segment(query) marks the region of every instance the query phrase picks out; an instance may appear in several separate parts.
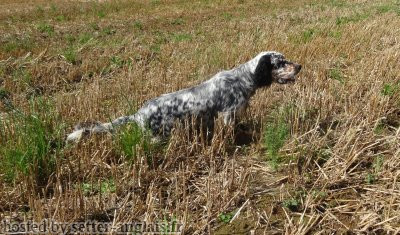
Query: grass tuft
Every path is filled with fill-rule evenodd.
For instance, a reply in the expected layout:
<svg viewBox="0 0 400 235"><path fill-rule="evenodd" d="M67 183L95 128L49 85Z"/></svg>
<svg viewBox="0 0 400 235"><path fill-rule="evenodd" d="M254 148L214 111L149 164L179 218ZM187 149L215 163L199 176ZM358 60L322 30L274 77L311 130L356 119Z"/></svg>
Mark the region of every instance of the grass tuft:
<svg viewBox="0 0 400 235"><path fill-rule="evenodd" d="M52 36L54 32L54 27L51 25L47 23L41 23L37 25L37 27L38 31L42 33L46 33L48 36Z"/></svg>
<svg viewBox="0 0 400 235"><path fill-rule="evenodd" d="M60 116L54 109L51 102L40 99L30 102L30 110L27 114L16 110L9 113L9 117L3 121L0 126L0 136L2 137L0 141L0 168L6 181L11 182L20 179L21 175L26 176L31 175L37 181L38 185L43 185L51 175L55 172L56 166L56 159L60 152L63 145L63 132L64 126Z"/></svg>
<svg viewBox="0 0 400 235"><path fill-rule="evenodd" d="M103 194L107 194L114 193L116 192L116 188L115 181L112 179L106 179L108 180L103 180L97 183L82 183L81 187L84 194L90 196L88 195L93 195L98 193Z"/></svg>
<svg viewBox="0 0 400 235"><path fill-rule="evenodd" d="M391 97L395 95L397 93L399 93L400 89L400 83L395 84L391 83L386 83L385 85L384 83L383 89L382 87L381 93L383 96L387 96Z"/></svg>
<svg viewBox="0 0 400 235"><path fill-rule="evenodd" d="M341 68L336 67L331 69L330 68L328 75L329 78L335 80L339 81L340 83L344 83L344 77L341 70L339 69Z"/></svg>
<svg viewBox="0 0 400 235"><path fill-rule="evenodd" d="M151 143L150 134L143 130L135 123L131 123L126 126L121 128L116 138L116 143L118 152L125 156L129 162L134 163L139 155L140 152L143 152L149 157L153 149L153 147ZM151 162L150 158L148 158L148 162Z"/></svg>
<svg viewBox="0 0 400 235"><path fill-rule="evenodd" d="M78 60L77 55L78 57L76 50L71 46L64 50L64 52L62 54L66 61L72 64L77 64Z"/></svg>
<svg viewBox="0 0 400 235"><path fill-rule="evenodd" d="M274 120L267 123L266 128L264 132L264 145L267 151L267 159L273 169L277 169L278 165L283 162L283 159L279 152L279 151L283 146L286 140L289 136L290 132L289 126L285 119L285 115L282 111L276 114Z"/></svg>

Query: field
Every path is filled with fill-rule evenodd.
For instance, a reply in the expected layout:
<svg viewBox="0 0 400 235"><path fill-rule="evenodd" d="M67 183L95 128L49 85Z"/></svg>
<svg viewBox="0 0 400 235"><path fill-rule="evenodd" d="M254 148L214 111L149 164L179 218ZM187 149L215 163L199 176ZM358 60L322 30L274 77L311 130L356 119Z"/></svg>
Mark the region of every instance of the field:
<svg viewBox="0 0 400 235"><path fill-rule="evenodd" d="M331 233L392 234L400 231L400 15L400 0L300 0L296 1L284 0L201 0L191 1L175 0L123 1L1 0L0 8L0 220L21 221L50 219L65 222L95 221L116 223L137 222L173 224L172 228L161 230L162 234L176 233L178 224L182 224L182 234L325 234ZM65 138L77 123L84 121L108 121L123 115L131 114L147 100L159 95L198 84L221 70L232 68L267 50L281 51L289 60L302 64L303 68L295 84L274 85L255 94L244 116L235 127L223 126L219 119L212 138L181 125L176 128L167 143L155 144L133 124L121 129L114 135L98 135L89 137L77 144L65 144Z"/></svg>

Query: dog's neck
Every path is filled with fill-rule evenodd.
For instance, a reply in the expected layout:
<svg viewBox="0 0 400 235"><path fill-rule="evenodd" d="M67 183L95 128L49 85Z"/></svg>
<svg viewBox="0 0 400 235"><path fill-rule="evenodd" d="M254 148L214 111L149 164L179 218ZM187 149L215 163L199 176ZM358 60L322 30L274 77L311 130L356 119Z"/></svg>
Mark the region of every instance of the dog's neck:
<svg viewBox="0 0 400 235"><path fill-rule="evenodd" d="M263 87L269 86L270 84L271 83L265 84L261 83L255 75L257 67L261 58L262 57L266 55L275 53L277 53L273 51L269 51L267 52L263 52L257 55L257 56L245 63L240 65L232 70L233 72L239 76L246 84L249 89L249 91L252 95L254 93L256 89Z"/></svg>

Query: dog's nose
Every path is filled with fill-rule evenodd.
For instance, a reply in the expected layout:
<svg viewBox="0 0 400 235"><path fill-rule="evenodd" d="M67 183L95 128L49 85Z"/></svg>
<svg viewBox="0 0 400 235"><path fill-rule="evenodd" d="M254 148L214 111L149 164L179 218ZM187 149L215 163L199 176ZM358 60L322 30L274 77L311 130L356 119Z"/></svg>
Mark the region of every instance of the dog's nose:
<svg viewBox="0 0 400 235"><path fill-rule="evenodd" d="M295 67L297 71L300 71L302 67L302 65L298 64L297 63Z"/></svg>

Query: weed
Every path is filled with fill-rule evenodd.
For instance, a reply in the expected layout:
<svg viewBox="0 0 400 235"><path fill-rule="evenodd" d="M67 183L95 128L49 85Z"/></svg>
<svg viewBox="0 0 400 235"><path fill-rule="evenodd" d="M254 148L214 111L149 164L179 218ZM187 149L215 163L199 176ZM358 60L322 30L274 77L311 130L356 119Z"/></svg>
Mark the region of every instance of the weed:
<svg viewBox="0 0 400 235"><path fill-rule="evenodd" d="M316 36L318 32L318 30L314 29L307 29L300 33L301 34L297 33L295 34L290 36L289 39L293 42L298 44L302 44L310 42Z"/></svg>
<svg viewBox="0 0 400 235"><path fill-rule="evenodd" d="M104 28L103 27L102 34L105 35L110 35L115 34L116 30L111 27L112 26L108 26Z"/></svg>
<svg viewBox="0 0 400 235"><path fill-rule="evenodd" d="M22 38L15 38L11 39L7 42L3 43L5 44L0 45L0 48L6 52L10 52L27 51L31 50L34 46L34 42L32 41L30 37L26 37Z"/></svg>
<svg viewBox="0 0 400 235"><path fill-rule="evenodd" d="M344 7L346 6L346 1L342 0L330 0L330 2L329 2L331 6L336 7L341 7L339 8Z"/></svg>
<svg viewBox="0 0 400 235"><path fill-rule="evenodd" d="M43 185L47 180L50 175L54 173L56 165L56 156L59 155L63 142L63 130L64 126L60 120L60 116L55 112L51 103L41 99L30 102L30 112L24 113L19 111L11 112L9 116L0 127L0 136L2 136L0 143L0 167L2 174L7 182L12 182L19 179L20 175L33 175L39 185Z"/></svg>
<svg viewBox="0 0 400 235"><path fill-rule="evenodd" d="M377 125L376 125L374 129L374 133L377 135L380 135L384 133L386 129L386 124L380 120Z"/></svg>
<svg viewBox="0 0 400 235"><path fill-rule="evenodd" d="M89 24L90 28L96 31L100 30L100 27L97 23L93 22Z"/></svg>
<svg viewBox="0 0 400 235"><path fill-rule="evenodd" d="M154 44L150 46L150 51L152 51L152 52L157 54L161 52L161 45L157 44Z"/></svg>
<svg viewBox="0 0 400 235"><path fill-rule="evenodd" d="M219 216L219 220L222 222L227 224L228 223L231 221L234 215L232 212L228 212L230 213L221 213Z"/></svg>
<svg viewBox="0 0 400 235"><path fill-rule="evenodd" d="M339 81L340 83L344 83L344 77L341 70L339 69L341 68L336 67L331 69L330 68L328 75L329 78L332 79Z"/></svg>
<svg viewBox="0 0 400 235"><path fill-rule="evenodd" d="M136 20L136 22L135 20L133 24L134 28L135 28L139 30L143 30L144 27L142 22L140 20Z"/></svg>
<svg viewBox="0 0 400 235"><path fill-rule="evenodd" d="M289 135L289 127L287 123L284 118L285 118L284 113L275 114L275 120L268 123L264 132L264 145L267 150L267 158L272 168L276 169L283 160L279 153L279 151L283 146L285 142Z"/></svg>
<svg viewBox="0 0 400 235"><path fill-rule="evenodd" d="M55 20L56 18L56 21L61 22L66 21L66 17L63 15L60 15L56 16Z"/></svg>
<svg viewBox="0 0 400 235"><path fill-rule="evenodd" d="M97 12L97 16L100 18L104 18L106 16L106 12L105 14L104 10L100 10Z"/></svg>
<svg viewBox="0 0 400 235"><path fill-rule="evenodd" d="M377 7L377 11L379 14L383 14L389 12L391 10L392 6L390 5L381 5Z"/></svg>
<svg viewBox="0 0 400 235"><path fill-rule="evenodd" d="M350 23L355 23L366 19L371 15L368 13L357 13L357 14L350 16L337 17L336 20L336 25L338 25L338 26Z"/></svg>
<svg viewBox="0 0 400 235"><path fill-rule="evenodd" d="M161 234L165 235L170 234L175 234L180 232L178 227L178 223L176 218L174 215L173 217L169 219L165 216L163 221L160 224L160 230Z"/></svg>
<svg viewBox="0 0 400 235"><path fill-rule="evenodd" d="M400 2L396 2L398 3L392 4L394 3L384 4L377 6L377 10L376 8L378 14L383 14L389 12L394 12L398 14L400 13Z"/></svg>
<svg viewBox="0 0 400 235"><path fill-rule="evenodd" d="M328 36L335 39L340 39L342 36L342 32L338 30L332 30L334 31L329 31Z"/></svg>
<svg viewBox="0 0 400 235"><path fill-rule="evenodd" d="M70 47L76 40L76 39L73 35L69 34L66 34L64 37L67 42L68 45L69 43Z"/></svg>
<svg viewBox="0 0 400 235"><path fill-rule="evenodd" d="M327 197L328 195L326 192L318 190L313 190L312 192L312 196L316 199L323 199Z"/></svg>
<svg viewBox="0 0 400 235"><path fill-rule="evenodd" d="M400 82L396 84L390 83L388 83L384 84L383 89L382 87L381 93L383 96L387 96L391 97L393 96L400 91Z"/></svg>
<svg viewBox="0 0 400 235"><path fill-rule="evenodd" d="M154 6L158 5L162 2L159 0L151 0L151 4Z"/></svg>
<svg viewBox="0 0 400 235"><path fill-rule="evenodd" d="M180 17L175 19L170 23L173 25L182 25L186 22Z"/></svg>
<svg viewBox="0 0 400 235"><path fill-rule="evenodd" d="M82 190L85 195L92 195L98 193L104 194L108 194L116 192L116 187L113 179L108 179L97 183L82 183Z"/></svg>
<svg viewBox="0 0 400 235"><path fill-rule="evenodd" d="M43 15L45 12L44 8L42 6L38 5L37 7L36 5L36 11L38 15L43 16Z"/></svg>
<svg viewBox="0 0 400 235"><path fill-rule="evenodd" d="M234 16L230 13L224 12L223 14L222 12L222 17L226 20L231 20L233 17Z"/></svg>
<svg viewBox="0 0 400 235"><path fill-rule="evenodd" d="M16 70L15 70L12 75L12 78L15 83L19 85L17 86L23 89L21 90L25 90L29 88L32 84L32 76L30 72L23 68L21 68Z"/></svg>
<svg viewBox="0 0 400 235"><path fill-rule="evenodd" d="M332 155L332 151L331 150L326 148L327 149L323 149L319 150L317 156L318 156L317 161L317 163L321 166L330 159L331 155Z"/></svg>
<svg viewBox="0 0 400 235"><path fill-rule="evenodd" d="M375 173L379 173L377 172L381 171L383 165L384 157L381 155L377 155L375 158L372 166Z"/></svg>
<svg viewBox="0 0 400 235"><path fill-rule="evenodd" d="M376 175L373 173L368 173L366 177L365 181L367 184L371 184L375 183L377 179L376 180Z"/></svg>
<svg viewBox="0 0 400 235"><path fill-rule="evenodd" d="M54 27L46 23L41 23L37 25L37 27L38 31L42 33L46 33L48 36L52 36L54 32Z"/></svg>
<svg viewBox="0 0 400 235"><path fill-rule="evenodd" d="M180 33L178 34L174 34L173 36L173 40L176 42L188 41L192 40L192 36L190 34L184 33Z"/></svg>
<svg viewBox="0 0 400 235"><path fill-rule="evenodd" d="M64 50L64 52L62 54L66 61L72 64L77 64L78 60L77 57L77 53L75 49L71 46Z"/></svg>
<svg viewBox="0 0 400 235"><path fill-rule="evenodd" d="M161 45L167 43L168 41L168 40L167 36L163 33L159 31L156 31L155 34L155 40L150 47L150 49L152 52L157 54L161 52Z"/></svg>
<svg viewBox="0 0 400 235"><path fill-rule="evenodd" d="M143 151L147 156L152 151L152 147L151 143L150 134L145 131L135 123L132 123L122 128L116 138L117 146L118 151L124 156L126 157L128 161L132 162L132 163L136 161L139 151Z"/></svg>
<svg viewBox="0 0 400 235"><path fill-rule="evenodd" d="M112 56L110 60L110 61L114 67L121 68L126 64L126 61L117 56Z"/></svg>
<svg viewBox="0 0 400 235"><path fill-rule="evenodd" d="M299 200L294 198L289 198L291 199L287 199L282 202L283 206L284 207L292 211L298 211L300 206L300 202Z"/></svg>
<svg viewBox="0 0 400 235"><path fill-rule="evenodd" d="M85 32L87 33L83 33L79 35L79 42L80 44L84 44L90 41L93 37L93 35L89 33Z"/></svg>
<svg viewBox="0 0 400 235"><path fill-rule="evenodd" d="M303 31L302 36L302 42L305 43L306 43L312 40L312 39L316 33L316 30L314 29L309 29L305 31Z"/></svg>
<svg viewBox="0 0 400 235"><path fill-rule="evenodd" d="M51 4L50 7L50 8L53 13L57 12L57 6L55 4Z"/></svg>

